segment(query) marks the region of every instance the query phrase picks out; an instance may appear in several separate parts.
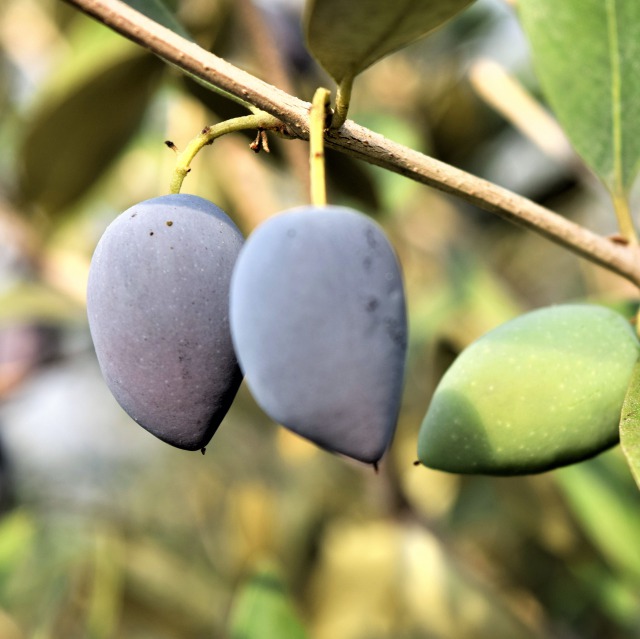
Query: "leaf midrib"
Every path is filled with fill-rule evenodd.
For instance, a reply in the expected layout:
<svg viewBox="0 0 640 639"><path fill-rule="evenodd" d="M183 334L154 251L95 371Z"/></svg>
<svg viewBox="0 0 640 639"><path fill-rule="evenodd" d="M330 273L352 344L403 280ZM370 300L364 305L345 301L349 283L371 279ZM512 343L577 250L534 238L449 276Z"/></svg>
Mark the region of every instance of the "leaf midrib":
<svg viewBox="0 0 640 639"><path fill-rule="evenodd" d="M613 190L615 194L620 195L624 194L625 188L623 177L622 156L621 86L619 41L618 36L618 21L616 0L606 0L606 10L609 39L609 55L611 70L611 90L613 162Z"/></svg>

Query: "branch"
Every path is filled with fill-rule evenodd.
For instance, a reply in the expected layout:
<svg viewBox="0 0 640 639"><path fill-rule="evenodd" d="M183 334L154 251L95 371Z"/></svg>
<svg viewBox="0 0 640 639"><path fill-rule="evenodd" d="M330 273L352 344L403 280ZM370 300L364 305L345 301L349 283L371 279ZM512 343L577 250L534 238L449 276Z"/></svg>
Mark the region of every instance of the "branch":
<svg viewBox="0 0 640 639"><path fill-rule="evenodd" d="M340 129L327 133L326 146L345 153L458 197L514 223L528 228L575 253L620 275L640 287L640 258L636 248L618 244L566 219L527 199L489 182L389 140L348 120ZM309 104L249 74L153 21L118 0L65 0L84 12L179 68L234 95L281 120L294 135L302 139L309 139Z"/></svg>

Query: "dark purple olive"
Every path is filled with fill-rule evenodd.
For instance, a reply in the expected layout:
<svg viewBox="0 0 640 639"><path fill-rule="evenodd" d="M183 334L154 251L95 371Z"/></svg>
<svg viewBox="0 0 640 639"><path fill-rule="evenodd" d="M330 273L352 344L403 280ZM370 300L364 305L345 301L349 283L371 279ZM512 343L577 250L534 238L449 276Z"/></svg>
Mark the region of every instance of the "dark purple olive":
<svg viewBox="0 0 640 639"><path fill-rule="evenodd" d="M390 444L396 425L402 391L407 339L406 311L402 277L394 251L380 227L368 217L351 209L333 206L324 208L302 207L272 217L256 229L241 251L231 281L230 314L232 335L238 359L255 400L272 419L326 449L375 465Z"/></svg>
<svg viewBox="0 0 640 639"><path fill-rule="evenodd" d="M243 379L233 350L228 321L228 298L231 273L243 240L240 232L228 216L211 202L195 196L179 194L159 197L136 204L112 222L97 245L89 273L87 307L90 329L101 370L109 388L122 407L137 423L162 440L180 449L200 450L209 442L228 410Z"/></svg>

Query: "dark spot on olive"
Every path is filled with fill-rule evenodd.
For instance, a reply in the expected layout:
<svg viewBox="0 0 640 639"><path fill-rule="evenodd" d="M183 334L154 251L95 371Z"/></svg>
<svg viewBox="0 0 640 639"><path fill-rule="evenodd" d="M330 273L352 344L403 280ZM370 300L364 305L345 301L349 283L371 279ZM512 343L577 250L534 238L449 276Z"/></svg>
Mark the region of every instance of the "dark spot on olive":
<svg viewBox="0 0 640 639"><path fill-rule="evenodd" d="M373 297L372 297L367 301L366 308L367 312L371 312L375 311L378 307L379 306L379 302L377 298Z"/></svg>
<svg viewBox="0 0 640 639"><path fill-rule="evenodd" d="M153 230L152 232L151 230L149 233L150 236L153 236L154 234Z"/></svg>
<svg viewBox="0 0 640 639"><path fill-rule="evenodd" d="M393 342L400 346L404 346L406 341L406 333L404 327L395 320L391 318L386 318L384 321L386 328L387 333Z"/></svg>
<svg viewBox="0 0 640 639"><path fill-rule="evenodd" d="M171 227L173 225L173 221L170 220L166 222L166 226Z"/></svg>
<svg viewBox="0 0 640 639"><path fill-rule="evenodd" d="M375 248L377 245L377 241L376 239L374 230L372 228L368 228L366 232L366 239L368 244L371 248Z"/></svg>

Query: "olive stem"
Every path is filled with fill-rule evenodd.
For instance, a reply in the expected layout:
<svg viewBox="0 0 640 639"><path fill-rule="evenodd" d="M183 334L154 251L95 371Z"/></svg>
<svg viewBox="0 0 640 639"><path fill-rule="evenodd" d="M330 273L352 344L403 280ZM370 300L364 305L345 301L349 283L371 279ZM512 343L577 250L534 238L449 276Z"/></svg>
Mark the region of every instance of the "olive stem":
<svg viewBox="0 0 640 639"><path fill-rule="evenodd" d="M354 77L346 77L339 83L337 91L335 112L332 119L330 127L333 130L339 129L346 122L350 101Z"/></svg>
<svg viewBox="0 0 640 639"><path fill-rule="evenodd" d="M325 166L324 141L328 108L330 103L330 91L325 88L320 87L315 92L310 110L309 134L310 148L310 164L311 202L313 206L322 207L327 205Z"/></svg>
<svg viewBox="0 0 640 639"><path fill-rule="evenodd" d="M612 192L612 198L619 229L621 236L631 245L638 245L638 239L633 222L629 204L629 200L627 194L621 190Z"/></svg>
<svg viewBox="0 0 640 639"><path fill-rule="evenodd" d="M178 156L170 185L170 194L180 193L183 182L190 169L190 164L199 151L206 145L212 144L214 140L226 134L243 130L257 129L262 130L276 130L282 128L282 123L275 117L264 112L260 112L231 119L212 126L205 127L198 135L193 138L182 152Z"/></svg>

